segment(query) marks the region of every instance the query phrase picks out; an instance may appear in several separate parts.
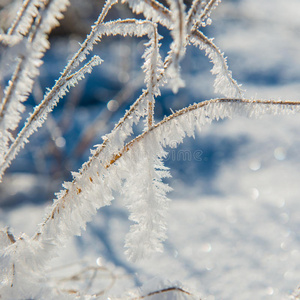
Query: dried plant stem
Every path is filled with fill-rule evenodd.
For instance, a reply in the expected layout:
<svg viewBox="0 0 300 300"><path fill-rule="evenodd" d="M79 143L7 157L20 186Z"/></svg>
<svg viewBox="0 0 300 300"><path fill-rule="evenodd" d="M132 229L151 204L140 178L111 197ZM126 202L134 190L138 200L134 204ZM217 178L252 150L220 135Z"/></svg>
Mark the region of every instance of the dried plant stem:
<svg viewBox="0 0 300 300"><path fill-rule="evenodd" d="M152 98L151 96L152 100L148 100L147 107L148 114L147 119L147 129L148 129L152 128L154 121L153 122L154 112L154 105L155 101L153 96Z"/></svg>
<svg viewBox="0 0 300 300"><path fill-rule="evenodd" d="M197 1L193 1L192 5L189 11L188 10L187 19L187 28L190 29L191 29L193 25L194 19L197 13L202 6L202 0L195 0Z"/></svg>
<svg viewBox="0 0 300 300"><path fill-rule="evenodd" d="M48 0L43 3L43 4L40 8L40 9L39 13L34 20L34 23L32 27L31 25L31 31L29 32L28 43L33 43L42 23L43 19L43 14L47 9L50 5L52 0ZM52 26L50 30L46 32L46 31L43 33L48 34L49 34L51 30L52 30L54 26Z"/></svg>
<svg viewBox="0 0 300 300"><path fill-rule="evenodd" d="M176 3L178 12L179 24L179 33L180 37L179 39L180 45L185 46L185 43L183 42L185 38L185 26L184 9L184 5L182 0L177 0ZM179 60L180 52L179 50L178 53L175 54L179 56L178 57Z"/></svg>
<svg viewBox="0 0 300 300"><path fill-rule="evenodd" d="M27 139L33 132L30 131L30 127L32 123L36 120L38 120L43 112L48 106L48 101L55 97L54 96L66 82L65 80L58 82L47 96L45 99L48 100L47 103L43 102L38 105L38 109L37 109L32 113L28 119L26 124L25 125L19 133L15 140L9 148L4 158L4 162L3 163L0 167L0 178L4 173L6 169L7 169L19 150L23 145L23 141Z"/></svg>
<svg viewBox="0 0 300 300"><path fill-rule="evenodd" d="M210 0L208 4L205 7L199 19L193 26L193 30L197 30L198 28L204 20L208 18L214 6L216 6L218 4L219 0Z"/></svg>
<svg viewBox="0 0 300 300"><path fill-rule="evenodd" d="M38 105L34 111L29 117L26 122L24 126L17 136L15 140L12 144L4 157L4 161L2 165L0 165L0 174L3 174L10 164L20 149L24 144L27 140L29 136L31 136L38 126L33 128L32 126L36 121L39 126L45 121L47 114L51 111L58 100L59 94L62 90L66 89L73 77L78 76L83 73L88 71L90 67L101 63L101 59L97 56L94 56L90 61L79 70L69 76L64 78L60 78L56 83L52 89L45 97L43 101ZM79 81L82 78L78 78Z"/></svg>
<svg viewBox="0 0 300 300"><path fill-rule="evenodd" d="M243 92L238 84L232 77L227 65L226 60L221 52L218 47L214 44L212 40L207 38L201 31L197 30L193 30L192 32L192 36L195 40L200 42L201 43L202 43L210 49L217 55L220 60L221 61L223 70L225 70L225 77L226 75L228 81L233 85L238 92L238 96L242 98L243 98ZM199 47L202 48L202 46Z"/></svg>
<svg viewBox="0 0 300 300"><path fill-rule="evenodd" d="M52 278L57 282L57 286L59 283L79 281L87 281L87 285L85 289L85 294L89 294L88 293L90 289L93 285L93 283L96 278L99 271L100 271L104 272L110 276L111 280L107 287L95 293L92 294L97 297L98 297L104 294L108 291L113 287L115 283L117 278L115 274L110 270L108 268L99 266L95 267L94 266L90 266L85 268L79 272L70 276L62 278ZM78 293L81 291L79 290L68 290L62 289L61 292L64 292L68 294ZM92 271L92 275L88 278L88 282L86 276L83 276L86 274L91 271Z"/></svg>
<svg viewBox="0 0 300 300"><path fill-rule="evenodd" d="M86 51L88 45L93 39L94 41L96 34L97 36L97 31L98 27L97 26L103 22L108 12L113 5L117 3L117 1L115 0L106 0L105 4L97 20L92 28L91 32L90 33L85 40L78 51L77 52L73 57L66 67L61 76L62 78L68 75L79 63L79 58L81 54L85 51Z"/></svg>
<svg viewBox="0 0 300 300"><path fill-rule="evenodd" d="M11 98L12 93L15 88L15 87L17 84L18 83L20 70L22 69L22 64L23 66L24 61L22 57L21 56L18 60L17 64L11 79L10 81L4 97L2 100L1 106L0 109L0 123L2 118L3 119L5 113L7 109L7 107Z"/></svg>
<svg viewBox="0 0 300 300"><path fill-rule="evenodd" d="M192 294L181 288L177 287L170 287L168 288L167 288L156 291L149 293L146 295L138 297L131 299L132 300L138 300L143 299L156 295L170 292L175 291L177 291L184 294L191 296ZM201 300L200 298L199 300Z"/></svg>
<svg viewBox="0 0 300 300"><path fill-rule="evenodd" d="M160 127L171 120L183 115L187 113L204 107L210 105L214 103L234 103L249 104L272 105L300 106L300 102L292 101L282 101L260 100L238 99L222 99L215 99L209 100L194 104L188 107L182 109L165 118L160 122L154 125L152 128L138 136L134 139L125 145L123 149L119 153L115 154L113 158L104 166L108 168L119 159L122 155L130 150L133 145L141 140L148 134L152 131Z"/></svg>
<svg viewBox="0 0 300 300"><path fill-rule="evenodd" d="M179 37L177 38L177 34L173 35L174 45L171 49L175 52L174 59L175 69L179 69L179 62L180 58L183 54L186 46L185 27L185 20L184 5L182 0L168 0L170 6L172 11L172 15L170 11L169 13L169 17L175 25L172 32L176 30L179 34L178 35Z"/></svg>
<svg viewBox="0 0 300 300"><path fill-rule="evenodd" d="M0 122L6 112L8 106L12 98L14 91L17 90L19 83L19 79L22 78L22 75L25 71L25 62L26 56L20 55L18 58L18 62L16 66L9 85L4 97L2 100L2 104L0 110ZM41 24L42 17L41 13L36 17L35 22L35 26L31 26L31 31L28 38L26 42L28 44L32 44L35 42L35 38ZM31 1L25 1L18 14L18 17L8 32L8 34L12 34L19 21ZM40 9L43 11L49 5L50 1L49 1Z"/></svg>
<svg viewBox="0 0 300 300"><path fill-rule="evenodd" d="M24 13L30 4L33 0L25 0L19 10L16 15L16 17L11 26L8 30L7 33L7 35L13 35L15 30L24 14Z"/></svg>
<svg viewBox="0 0 300 300"><path fill-rule="evenodd" d="M166 18L170 20L170 11L163 5L157 1L155 0L144 0L144 2L148 4L150 6L161 15Z"/></svg>
<svg viewBox="0 0 300 300"><path fill-rule="evenodd" d="M80 157L87 148L91 146L91 142L96 136L99 132L99 127L103 131L104 128L109 128L107 125L114 114L115 115L118 111L102 110L94 121L88 126L84 130L80 137L76 147L75 147L72 155L70 156ZM133 95L137 88L143 86L143 79L138 75L133 79L119 91L117 93L113 98L121 107L124 103L128 102Z"/></svg>

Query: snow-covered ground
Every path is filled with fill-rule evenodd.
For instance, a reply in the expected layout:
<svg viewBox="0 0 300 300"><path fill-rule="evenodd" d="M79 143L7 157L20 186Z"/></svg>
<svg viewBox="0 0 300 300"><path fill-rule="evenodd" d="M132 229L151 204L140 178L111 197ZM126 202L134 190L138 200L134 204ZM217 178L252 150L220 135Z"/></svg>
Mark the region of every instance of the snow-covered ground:
<svg viewBox="0 0 300 300"><path fill-rule="evenodd" d="M165 252L146 260L135 263L127 262L124 253L124 239L130 225L121 199L118 197L111 207L102 209L88 226L82 237L75 238L61 251L61 256L53 261L53 270L48 274L52 278L71 273L86 266L100 267L93 287L94 291L105 291L100 298L134 296L136 287L145 284L144 291L159 289L161 282L168 282L170 286L178 284L188 291L204 299L287 299L300 282L300 116L266 116L256 121L240 117L215 123L197 135L196 140L187 140L185 145L178 150L202 154L196 159L180 159L177 151L169 163L174 179L169 181L174 190L168 219L168 240L165 243ZM215 42L228 57L229 66L238 82L243 84L247 97L260 99L300 100L300 2L298 0L240 0L240 1L223 1L213 15L213 26L206 34L215 37ZM41 222L45 204L26 204L0 208L0 224L13 227L15 234L21 231L32 235L35 225ZM21 190L24 197L33 190L38 195L39 189L48 189L44 179L30 174L22 177L10 175L6 185L2 188L2 198L13 198ZM212 78L206 67L195 74L185 73L189 98L187 102L203 100L202 97L213 97ZM184 91L177 96L184 98Z"/></svg>

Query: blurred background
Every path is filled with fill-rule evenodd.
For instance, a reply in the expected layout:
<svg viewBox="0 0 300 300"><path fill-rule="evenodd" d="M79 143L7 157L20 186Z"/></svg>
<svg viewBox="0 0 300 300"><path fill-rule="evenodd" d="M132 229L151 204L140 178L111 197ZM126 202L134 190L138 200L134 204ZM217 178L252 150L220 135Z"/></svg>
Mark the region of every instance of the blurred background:
<svg viewBox="0 0 300 300"><path fill-rule="evenodd" d="M179 280L208 299L282 299L294 289L300 281L300 249L298 212L300 208L299 199L300 157L299 116L266 116L260 120L236 119L216 122L192 139L188 139L175 150L171 148L165 164L171 168L170 186L174 189L170 194L171 204L169 237L165 253L149 261L131 264L123 256L124 238L130 224L127 219L127 212L120 199L97 215L82 238L72 240L72 250L63 255L58 265L67 257L75 262L84 258L95 263L100 255L104 264L119 274L113 290L117 294L130 287L134 287L156 276L173 281ZM52 202L55 193L61 189L62 182L71 179L70 171L75 171L89 158L89 149L102 141L101 136L108 133L141 92L144 86L142 69L145 38L105 37L100 44L95 46L93 54L98 55L105 61L74 88L60 102L39 132L34 134L8 170L0 187L0 225L11 225L17 232L32 233L42 218L44 206ZM203 32L216 43L225 54L234 78L241 84L248 99L277 99L298 101L300 86L300 4L297 0L251 0L224 0L212 14L213 25L203 28ZM42 98L46 88L51 88L68 61L84 39L101 10L104 1L88 1L73 0L60 25L50 36L51 48L46 52L40 75L26 106L28 114ZM155 110L156 121L190 104L222 96L214 93L213 86L214 78L210 72L212 65L204 52L190 45L180 67L186 84L175 96L167 85L157 100ZM21 1L0 0L0 27L4 30L8 28ZM109 13L108 19L135 17L126 5L117 4ZM172 41L169 32L159 26L159 33L163 36L161 53L164 58ZM185 1L188 8L192 1Z"/></svg>

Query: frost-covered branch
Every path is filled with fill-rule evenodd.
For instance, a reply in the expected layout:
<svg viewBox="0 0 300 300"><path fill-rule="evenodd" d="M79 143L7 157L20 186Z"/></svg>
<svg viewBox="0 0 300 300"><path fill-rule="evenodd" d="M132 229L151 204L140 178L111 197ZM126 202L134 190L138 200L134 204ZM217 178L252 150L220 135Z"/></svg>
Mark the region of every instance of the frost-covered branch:
<svg viewBox="0 0 300 300"><path fill-rule="evenodd" d="M243 97L243 92L240 86L232 77L232 73L228 68L226 58L224 58L224 55L214 43L212 39L208 39L202 32L198 31L194 31L192 36L191 41L195 46L197 46L201 49L205 50L206 54L211 60L214 65L211 71L216 77L214 84L215 92L220 93L228 97L232 98L239 97Z"/></svg>
<svg viewBox="0 0 300 300"><path fill-rule="evenodd" d="M122 0L122 3L127 3L134 13L138 14L142 13L145 17L155 23L159 23L164 26L170 29L172 26L172 24L170 16L170 11L163 5L159 2L155 0Z"/></svg>
<svg viewBox="0 0 300 300"><path fill-rule="evenodd" d="M167 154L157 141L154 135L149 135L132 151L128 151L126 157L117 162L117 167L123 171L125 182L122 189L122 194L124 201L130 212L129 219L134 222L126 238L125 246L127 249L125 253L130 260L134 261L149 257L152 253L164 251L162 243L166 238L167 223L166 218L169 201L166 195L171 189L168 185L162 182L162 179L169 176L168 168L164 167L162 159ZM132 171L128 174L124 173L129 168ZM139 178L135 175L139 173ZM133 160L136 163L132 164Z"/></svg>
<svg viewBox="0 0 300 300"><path fill-rule="evenodd" d="M153 124L154 98L160 94L158 86L158 78L161 73L163 68L163 63L159 51L159 41L162 37L158 35L157 29L157 25L153 22L142 20L144 21L140 21L133 19L128 19L126 20L119 20L106 23L102 24L98 29L98 40L100 40L103 35L115 35L119 34L123 36L127 35L140 37L144 35L148 35L149 42L144 45L147 47L142 57L146 60L145 61L142 67L145 73L145 82L147 86L148 95L147 97L147 127L150 128Z"/></svg>
<svg viewBox="0 0 300 300"><path fill-rule="evenodd" d="M73 173L74 178L72 182L64 183L64 189L58 195L34 239L45 241L50 240L59 245L64 242L65 237L80 234L81 230L100 207L110 204L113 197L113 191L120 191L124 180L133 180L128 172L128 164L131 164L131 168L135 166L138 168L146 164L145 159L151 158L151 153L155 155L157 173L162 172L159 176L160 178L168 176L168 172L156 159L165 157L163 148L167 146L176 146L183 141L184 136L193 136L196 128L200 130L215 119L231 118L235 115L241 115L252 118L267 114L288 114L300 112L300 102L238 99L215 99L195 104L174 113L152 127L125 145L119 153L95 152L88 162L83 165L79 173ZM154 176L155 181L160 185L159 180ZM128 206L135 205L133 200ZM148 149L147 154L145 156L145 149ZM167 192L164 187L161 191Z"/></svg>
<svg viewBox="0 0 300 300"><path fill-rule="evenodd" d="M186 43L186 25L185 18L186 20L185 11L185 6L182 0L178 0L174 1L169 0L170 9L171 13L171 18L173 26L171 31L171 35L173 39L173 41L170 47L169 56L173 57L172 58L172 63L168 71L167 77L168 76L170 80L169 84L175 94L180 88L185 86L184 82L180 76L180 62L183 57L185 53Z"/></svg>
<svg viewBox="0 0 300 300"><path fill-rule="evenodd" d="M5 153L2 164L0 166L0 175L2 176L5 171L9 166L11 162L16 156L19 151L24 145L28 140L29 137L40 128L46 119L49 112L53 110L53 107L57 104L58 100L64 96L68 92L69 88L75 86L79 80L83 79L86 73L91 73L93 67L101 64L102 60L98 56L94 56L87 64L78 71L56 82L55 86L46 94L44 100L37 106L32 114L28 118L24 126L17 136L7 152Z"/></svg>
<svg viewBox="0 0 300 300"><path fill-rule="evenodd" d="M193 3L188 13L187 20L187 25L188 31L193 31L198 29L198 27L203 26L210 25L212 20L208 18L210 17L212 11L216 8L221 1L222 0L211 0L207 1L204 5L202 0L196 0L198 1L193 1Z"/></svg>
<svg viewBox="0 0 300 300"><path fill-rule="evenodd" d="M179 68L178 63L184 52L187 45L191 42L198 45L201 49L205 50L214 65L212 72L216 77L214 85L216 93L220 93L227 97L242 97L243 93L240 87L232 77L232 74L227 65L226 59L216 45L201 32L197 30L200 25L210 25L209 18L211 13L219 4L221 0L210 0L203 6L203 1L194 1L187 15L182 23L182 18L184 14L183 4L179 0L173 1L169 1L171 6L171 10L169 10L155 0L147 0L143 1L139 0L125 0L122 2L128 2L133 11L137 13L143 13L145 17L159 23L169 29L172 33L173 41L169 55L171 63L168 73L172 73L168 77L178 78L177 82L171 82L171 87L175 93L184 83L179 76L174 75L180 73L173 71ZM181 56L177 54L175 53L181 53Z"/></svg>
<svg viewBox="0 0 300 300"><path fill-rule="evenodd" d="M102 10L97 20L93 26L92 25L91 30L87 37L82 44L81 44L79 49L68 63L65 68L61 76L62 78L68 75L81 63L85 60L88 54L93 50L94 46L98 41L98 37L99 31L98 33L99 26L104 20L108 12L111 8L114 5L119 1L117 0L106 0L106 1Z"/></svg>
<svg viewBox="0 0 300 300"><path fill-rule="evenodd" d="M68 0L61 1L57 0L48 0L40 9L40 14L35 19L35 26L31 27L28 37L25 39L23 52L17 59L15 70L9 83L4 91L4 95L0 107L0 131L1 135L0 140L1 144L0 159L0 165L10 163L10 161L6 162L7 154L11 151L8 147L9 141L13 140L10 132L16 129L21 119L21 114L25 108L22 102L26 101L33 87L34 80L39 74L39 68L42 63L41 57L42 58L47 48L49 48L48 35L54 27L58 25L58 21L57 20L62 18L62 13L68 4ZM4 169L1 166L0 177L3 173ZM30 23L32 21L28 21L28 17L23 17ZM26 25L22 26L22 22L20 31ZM32 14L29 15L33 18Z"/></svg>
<svg viewBox="0 0 300 300"><path fill-rule="evenodd" d="M154 130L158 130L156 135L161 137L164 146L173 146L172 142L176 141L180 144L185 136L193 136L197 120L200 121L199 130L206 124L210 124L214 119L217 120L227 118L225 117L231 118L235 115L241 115L250 118L257 118L265 114L271 114L271 115L296 113L300 111L300 102L294 101L282 101L260 100L254 100L239 98L235 99L229 98L225 98L221 99L214 99L201 102L182 109L165 118L148 131L143 133L124 146L121 152L114 155L113 159L107 162L106 168L108 168L127 152L130 150L133 145L141 140L148 134ZM161 135L161 130L164 129L165 123L172 124L172 120L175 120L175 127L179 130L172 133L169 131ZM181 126L178 125L179 119Z"/></svg>
<svg viewBox="0 0 300 300"><path fill-rule="evenodd" d="M69 87L73 85L82 78L70 77L75 67L86 58L87 55L92 49L98 34L96 30L98 25L103 21L108 11L117 1L113 0L107 0L105 5L96 23L92 28L91 32L79 50L74 56L65 69L61 76L57 81L54 86L44 97L40 105L36 106L33 112L26 122L23 128L19 133L15 141L10 145L9 149L4 148L2 152L2 163L0 160L0 180L7 168L20 150L28 140L28 139L43 123L49 113L57 103L59 99L65 95ZM28 57L28 67L31 67L33 62L38 66L41 64L40 55L48 46L47 35L44 33L49 33L53 25L57 25L57 18L62 18L61 11L65 10L68 0L61 1L57 0L48 0L52 2L48 9L45 17L40 19L39 26L45 30L34 29L34 34L31 35L30 40L32 45L36 46L38 55L36 60L32 61ZM3 144L7 145L8 141L11 140L9 129L16 127L21 117L14 116L18 111L14 109L14 101L3 100L2 110L0 110L0 127L3 133ZM14 78L18 79L21 75L19 73L24 74L21 81L23 90L26 87L23 98L21 97L21 101L27 100L28 95L32 88L33 81L26 68L21 69L16 76L14 73ZM20 97L17 88L13 88L18 80L11 81L5 92L5 99L10 98L14 90L16 95ZM13 119L6 111L9 111L9 104L12 108ZM37 52L32 51L28 53L32 56ZM35 39L40 44L36 45L34 43ZM24 107L21 103L17 102L19 106ZM93 66L96 64L87 64L87 66ZM35 76L38 75L37 70L35 70ZM81 71L78 75L82 76ZM22 84L25 81L27 85ZM1 114L4 116L1 120ZM90 69L86 71L90 72Z"/></svg>
<svg viewBox="0 0 300 300"><path fill-rule="evenodd" d="M203 9L203 1L201 0L194 0L187 14L187 19L186 24L187 22L187 28L189 32L192 28L192 27L194 24L196 16L197 16L200 14Z"/></svg>
<svg viewBox="0 0 300 300"><path fill-rule="evenodd" d="M13 46L21 41L28 33L31 27L35 17L37 16L39 12L38 9L44 5L44 1L40 0L24 0L21 6L16 14L16 16L12 24L8 30L6 34L0 34L0 42L10 46Z"/></svg>

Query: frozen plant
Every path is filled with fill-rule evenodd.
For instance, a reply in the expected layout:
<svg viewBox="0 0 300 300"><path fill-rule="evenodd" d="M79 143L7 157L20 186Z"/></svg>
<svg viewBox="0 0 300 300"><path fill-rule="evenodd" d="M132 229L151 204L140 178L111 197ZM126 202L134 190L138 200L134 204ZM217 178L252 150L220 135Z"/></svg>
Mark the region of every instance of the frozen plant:
<svg viewBox="0 0 300 300"><path fill-rule="evenodd" d="M16 156L29 140L32 134L42 126L48 115L66 93L97 66L102 63L102 59L95 55L87 61L95 45L101 42L105 37L114 35L144 37L148 40L145 46L143 67L145 88L142 93L111 131L103 137L103 143L91 151L91 156L78 172L74 172L72 182L63 182L63 189L57 193L52 206L48 208L44 220L37 226L36 233L31 237L24 234L14 237L7 227L0 231L0 299L67 299L97 297L80 291L70 294L49 285L45 277L48 261L59 254L59 250L73 235L80 235L98 209L111 203L115 191L122 195L124 203L130 212L130 219L134 223L127 235L125 247L128 259L133 261L144 258L154 252L163 251L163 242L166 238L166 217L169 201L167 197L170 187L162 181L171 174L164 165L165 149L168 145L174 147L183 142L183 137L195 136L195 129L199 130L214 120L233 117L237 114L252 118L267 114L292 114L300 111L300 104L296 102L245 99L239 84L233 79L226 62L226 58L213 41L202 33L201 28L211 24L211 14L221 0L196 0L187 8L182 0L168 0L166 6L155 0L107 0L104 5L102 11L87 37L73 57L67 64L52 88L47 90L43 98L28 117L23 126L20 126L24 109L24 103L30 95L35 80L39 75L39 70L44 53L49 46L48 37L69 4L68 0L25 0L8 31L0 35L3 52L2 60L10 63L9 67L14 69L4 90L0 110L0 175L1 179ZM212 72L215 76L214 88L217 93L223 94L224 98L214 99L194 104L175 112L155 124L154 120L155 99L160 93L160 87L168 84L175 94L185 84L180 74L180 64L186 53L186 48L192 45L204 50L213 65ZM137 15L144 18L122 19L105 21L109 10L116 4L126 5ZM181 299L193 299L193 296L179 287L166 287L147 295L159 294L175 299L175 295L180 294ZM167 56L161 57L160 46L163 38L158 31L159 24L171 32L172 42ZM140 135L134 136L132 127L144 119L144 130ZM6 76L6 70L2 70L1 79ZM17 128L22 128L15 136L14 133Z"/></svg>

